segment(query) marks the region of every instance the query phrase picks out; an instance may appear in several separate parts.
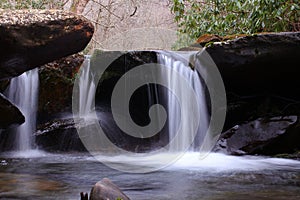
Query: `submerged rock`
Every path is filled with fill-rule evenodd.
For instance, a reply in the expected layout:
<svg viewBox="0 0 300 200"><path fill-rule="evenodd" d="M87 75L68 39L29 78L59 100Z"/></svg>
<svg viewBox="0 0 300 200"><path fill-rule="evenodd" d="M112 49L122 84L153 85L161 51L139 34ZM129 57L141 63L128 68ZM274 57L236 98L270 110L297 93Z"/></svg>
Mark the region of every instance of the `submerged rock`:
<svg viewBox="0 0 300 200"><path fill-rule="evenodd" d="M120 189L120 188L113 183L112 182L110 179L106 178L103 179L95 184L95 185L92 189L90 195L90 200L115 200L119 199L126 200L130 200Z"/></svg>
<svg viewBox="0 0 300 200"><path fill-rule="evenodd" d="M287 153L293 153L300 149L300 127L299 118L296 116L287 116L289 117L284 117L262 118L246 123L239 125L237 125L229 130L222 134L215 148L216 151L219 151L234 155L252 154L269 155L273 155Z"/></svg>
<svg viewBox="0 0 300 200"><path fill-rule="evenodd" d="M23 115L19 109L14 105L4 96L0 93L0 129L5 129L11 127L9 126L19 125L25 122L25 119Z"/></svg>
<svg viewBox="0 0 300 200"><path fill-rule="evenodd" d="M87 20L81 16L77 16L71 13L65 11L55 10L0 10L0 80L20 75L24 72L55 60L78 52L84 49L89 42L93 34L94 30L93 25Z"/></svg>

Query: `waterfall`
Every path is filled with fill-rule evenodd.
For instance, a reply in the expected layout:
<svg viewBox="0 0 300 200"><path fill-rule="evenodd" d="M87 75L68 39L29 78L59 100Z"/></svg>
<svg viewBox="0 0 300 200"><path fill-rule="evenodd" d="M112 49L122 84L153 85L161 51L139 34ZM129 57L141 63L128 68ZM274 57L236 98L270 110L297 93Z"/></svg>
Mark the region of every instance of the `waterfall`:
<svg viewBox="0 0 300 200"><path fill-rule="evenodd" d="M206 87L203 85L198 71L190 68L190 62L197 63L191 60L195 58L195 52L189 53L179 52L181 53L159 51L157 54L157 60L158 64L163 65L162 68L168 68L171 73L167 72L167 74L165 69L160 72L150 71L147 76L163 78L166 89L162 90L159 86L159 84L152 84L146 83L147 93L149 106L161 103L167 107L166 110L168 111L166 125L168 134L167 138L165 132L162 132L161 144L165 144L166 138L168 141L168 152L174 152L199 151L201 147L204 143L204 139L208 129L208 119L209 121L208 107L205 96L205 91ZM80 74L78 81L78 89L77 94L73 100L79 99L73 104L79 109L77 111L79 118L88 120L92 118L92 114L95 109L94 100L96 88L95 81L95 75L91 68L90 56L86 56ZM123 134L130 134L132 133L125 130ZM159 113L155 113L157 118L160 119ZM140 74L138 78L142 78L145 74ZM199 114L198 118L194 120L195 112L197 116ZM125 73L130 78L129 71ZM187 87L192 91L186 92ZM125 87L125 92L130 93ZM126 119L133 116L125 116ZM172 89L177 92L174 94ZM177 131L180 127L180 133ZM196 113L194 109L198 109ZM128 79L130 84L131 79ZM182 107L182 103L185 105ZM177 75L174 74L175 71Z"/></svg>
<svg viewBox="0 0 300 200"><path fill-rule="evenodd" d="M38 100L38 90L39 84L38 69L33 69L33 70L26 72L19 76L12 79L8 88L5 93L8 98L18 107L25 117L25 123L18 127L14 129L16 135L15 146L15 150L20 151L24 151L33 149L33 143L34 143L32 135L36 130L36 123Z"/></svg>
<svg viewBox="0 0 300 200"><path fill-rule="evenodd" d="M96 88L95 86L93 74L91 73L90 72L90 56L86 54L85 59L83 65L81 68L81 73L79 81L79 117L82 118L86 118L91 112L94 108L94 96Z"/></svg>
<svg viewBox="0 0 300 200"><path fill-rule="evenodd" d="M199 151L200 147L203 143L206 132L208 128L208 122L209 116L207 107L207 103L205 97L205 87L203 86L197 70L193 70L189 67L189 63L194 57L195 52L187 53L182 52L178 56L176 53L172 53L172 55L168 55L163 53L158 53L158 62L166 67L170 68L180 74L180 76L186 79L194 91L196 95L197 102L200 114L200 120L199 127L197 132L196 137L194 137L192 128L190 120L193 110L187 110L181 109L178 103L192 103L190 98L185 91L186 90L183 86L182 81L177 78L172 77L172 73L167 75L165 78L167 79L168 88L178 88L179 93L177 93L174 95L170 92L166 93L166 98L168 110L168 123L169 131L168 129L170 147L169 145L169 152L182 152L186 150L185 148L190 145L190 141L194 141L189 150L192 151ZM170 143L170 142L176 135L179 123L183 124L182 125L183 135L179 136L179 138L175 143ZM184 102L178 102L181 98ZM180 59L181 56L184 59ZM180 115L182 117L180 120Z"/></svg>

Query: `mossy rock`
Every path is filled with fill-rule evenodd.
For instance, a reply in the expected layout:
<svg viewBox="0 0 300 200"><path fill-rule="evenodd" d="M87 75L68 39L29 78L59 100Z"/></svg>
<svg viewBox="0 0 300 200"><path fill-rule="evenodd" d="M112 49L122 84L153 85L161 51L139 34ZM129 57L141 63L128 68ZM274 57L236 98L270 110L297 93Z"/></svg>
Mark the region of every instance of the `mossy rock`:
<svg viewBox="0 0 300 200"><path fill-rule="evenodd" d="M39 69L40 84L39 95L39 107L38 111L40 115L51 115L56 113L65 112L71 108L72 100L72 96L74 81L81 66L84 60L84 56L81 54L76 54L71 56L64 58L48 64L44 66Z"/></svg>

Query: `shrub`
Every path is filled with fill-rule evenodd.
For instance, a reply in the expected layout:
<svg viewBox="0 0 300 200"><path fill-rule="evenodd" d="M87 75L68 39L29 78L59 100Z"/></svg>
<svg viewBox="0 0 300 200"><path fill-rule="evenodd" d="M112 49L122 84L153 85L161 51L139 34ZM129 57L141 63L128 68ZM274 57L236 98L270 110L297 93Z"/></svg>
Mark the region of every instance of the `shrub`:
<svg viewBox="0 0 300 200"><path fill-rule="evenodd" d="M223 36L224 35L239 34L249 34L261 32L300 31L300 0L173 0L172 11L175 15L175 19L178 24L180 33L189 35L189 37L196 38L205 33L216 34Z"/></svg>

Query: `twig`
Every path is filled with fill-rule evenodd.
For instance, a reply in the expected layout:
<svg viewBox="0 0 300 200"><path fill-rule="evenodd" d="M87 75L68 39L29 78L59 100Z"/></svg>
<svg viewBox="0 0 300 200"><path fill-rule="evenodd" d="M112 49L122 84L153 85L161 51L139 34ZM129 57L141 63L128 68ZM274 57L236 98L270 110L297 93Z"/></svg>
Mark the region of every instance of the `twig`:
<svg viewBox="0 0 300 200"><path fill-rule="evenodd" d="M122 20L122 18L114 13L115 12L110 11L106 6L99 2L94 0L91 1L101 6L102 7L108 12L119 19Z"/></svg>
<svg viewBox="0 0 300 200"><path fill-rule="evenodd" d="M99 22L92 19L89 19L90 21L98 25L102 26L106 28L114 28L114 26L109 26L102 24Z"/></svg>
<svg viewBox="0 0 300 200"><path fill-rule="evenodd" d="M136 14L137 10L137 8L136 6L134 12L129 16L132 17Z"/></svg>

